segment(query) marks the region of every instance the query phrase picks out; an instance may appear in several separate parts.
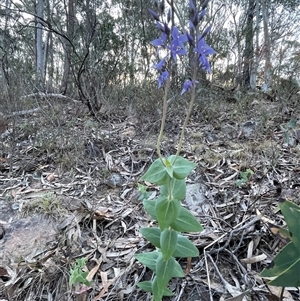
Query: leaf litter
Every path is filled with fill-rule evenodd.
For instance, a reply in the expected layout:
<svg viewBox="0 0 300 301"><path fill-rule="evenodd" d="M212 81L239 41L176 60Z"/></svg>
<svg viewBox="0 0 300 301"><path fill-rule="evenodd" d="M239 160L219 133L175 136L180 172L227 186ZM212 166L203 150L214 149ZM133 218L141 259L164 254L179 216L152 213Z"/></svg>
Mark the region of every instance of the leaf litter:
<svg viewBox="0 0 300 301"><path fill-rule="evenodd" d="M135 285L142 280L149 280L150 273L133 258L136 253L154 250L152 246L140 235L139 228L153 225L151 218L143 210L139 198L137 183L150 164L156 159L155 148L157 132L153 126L159 117L153 113L146 121L139 118L127 117L121 109L104 117L101 125L93 121L85 112L76 110L61 110L62 103L56 102L57 119L66 120L56 129L41 112L34 111L30 116L19 117L17 124L18 143L8 136L1 142L0 181L0 225L4 232L0 245L0 297L4 300L150 300L149 295L140 291ZM299 204L300 175L299 109L293 108L294 117L281 113L281 104L264 100L243 104L244 108L238 113L234 113L236 103L216 104L217 100L212 99L210 104L198 103L187 129L182 155L198 165L187 180L188 185L187 198L182 204L189 208L204 226L204 232L189 234L189 237L200 250L200 256L190 261L183 258L180 262L184 270L189 271L184 280L174 278L169 286L175 295L165 300L279 300L281 291L267 284L258 274L267 266L286 242L274 229L286 225L278 207L279 198L289 199ZM162 150L166 157L174 153L183 116L174 109L168 115L166 132ZM91 286L69 287L70 268L77 258L87 258L86 269ZM298 300L300 291L290 288L284 291L285 300ZM248 169L252 171L238 187L237 182ZM12 143L15 151L13 156L6 155ZM37 130L33 125L29 131L25 124L41 124ZM150 186L154 198L158 188ZM291 130L288 126L293 117L295 121Z"/></svg>

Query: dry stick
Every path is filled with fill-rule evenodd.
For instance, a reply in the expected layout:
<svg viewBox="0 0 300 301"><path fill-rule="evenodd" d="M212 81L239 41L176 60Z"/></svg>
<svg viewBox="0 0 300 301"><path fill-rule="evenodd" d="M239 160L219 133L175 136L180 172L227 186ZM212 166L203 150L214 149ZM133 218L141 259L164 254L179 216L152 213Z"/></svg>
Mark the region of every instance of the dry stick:
<svg viewBox="0 0 300 301"><path fill-rule="evenodd" d="M204 257L207 275L208 286L210 295L210 300L213 301L212 295L211 292L211 285L209 273L208 269L208 265L207 256L212 257L208 254L207 249L212 246L226 236L229 233L225 233L217 239L210 244L204 248ZM244 223L248 221L250 218L243 221L236 225L230 233L229 237L231 239L232 236L234 231L239 231L246 228L260 220L257 216L256 218L255 218L251 221L240 228L237 227L241 226ZM226 243L225 246L213 251L215 251L218 252L226 248L230 241L228 238L227 244Z"/></svg>
<svg viewBox="0 0 300 301"><path fill-rule="evenodd" d="M180 301L181 299L181 297L185 288L187 284L187 282L185 279L182 283L180 292L177 298L176 297L176 301Z"/></svg>

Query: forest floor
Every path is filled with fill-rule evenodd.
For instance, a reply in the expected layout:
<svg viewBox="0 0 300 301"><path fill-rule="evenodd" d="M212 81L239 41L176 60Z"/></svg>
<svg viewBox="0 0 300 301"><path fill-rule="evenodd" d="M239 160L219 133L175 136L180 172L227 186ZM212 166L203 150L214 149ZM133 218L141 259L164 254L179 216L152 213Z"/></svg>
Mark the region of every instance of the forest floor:
<svg viewBox="0 0 300 301"><path fill-rule="evenodd" d="M156 103L137 97L104 105L95 121L81 102L42 98L27 100L18 110L40 109L31 113L10 118L7 132L2 133L0 149L0 299L9 301L126 300L151 301L150 295L138 289L137 282L151 279L151 273L134 258L135 254L155 249L139 233L140 228L155 224L145 212L139 199L138 183L141 176L156 158L156 141L160 125L160 113ZM189 272L184 278L172 279L169 286L174 295L163 300L209 301L214 300L280 300L281 289L269 285L258 275L271 261L286 242L276 234L274 227L286 226L278 207L279 199L288 199L300 204L300 95L296 93L287 99L283 95L271 100L262 93L240 94L216 88L204 89L196 103L187 129L181 155L198 164L187 180L188 191L194 198L192 204L184 200L183 205L191 210L204 227L204 231L187 235L199 249L200 256L190 261L179 259L182 269ZM183 100L175 99L170 105L161 152L166 156L175 153L187 105ZM70 274L76 259L87 258L84 266L92 285L70 284ZM299 300L299 289L285 289L284 300ZM159 188L147 184L155 199Z"/></svg>

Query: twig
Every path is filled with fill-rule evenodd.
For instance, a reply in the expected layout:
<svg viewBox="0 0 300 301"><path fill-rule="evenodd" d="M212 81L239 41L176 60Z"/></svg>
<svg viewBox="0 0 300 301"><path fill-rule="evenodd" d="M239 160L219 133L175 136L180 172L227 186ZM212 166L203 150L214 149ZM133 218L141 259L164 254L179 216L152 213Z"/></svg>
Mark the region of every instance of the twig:
<svg viewBox="0 0 300 301"><path fill-rule="evenodd" d="M224 246L220 247L219 249L213 250L209 252L206 250L209 248L219 241L225 237L228 233L226 233L221 236L210 244L204 248L204 257L207 275L208 286L210 294L210 300L213 301L212 295L211 292L211 285L208 267L207 257L211 258L210 254L211 254L222 251L223 250L227 247L231 240L232 236L234 233L247 228L255 223L260 220L259 217L255 217L254 219L242 226L241 225L250 220L248 219L247 219L241 222L233 228L233 229L230 233L227 241ZM217 273L218 271L216 267Z"/></svg>
<svg viewBox="0 0 300 301"><path fill-rule="evenodd" d="M187 284L187 282L185 279L182 283L180 292L177 298L176 297L176 301L180 301L181 299L181 297Z"/></svg>

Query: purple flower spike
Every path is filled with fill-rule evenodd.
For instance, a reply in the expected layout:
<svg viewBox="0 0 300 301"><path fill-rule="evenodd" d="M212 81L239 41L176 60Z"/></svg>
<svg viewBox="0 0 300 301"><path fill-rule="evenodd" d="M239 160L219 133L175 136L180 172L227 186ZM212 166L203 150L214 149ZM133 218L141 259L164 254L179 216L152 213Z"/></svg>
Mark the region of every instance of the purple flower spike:
<svg viewBox="0 0 300 301"><path fill-rule="evenodd" d="M167 37L168 36L164 33L162 33L161 37L150 42L153 46L157 47L162 46L165 44Z"/></svg>
<svg viewBox="0 0 300 301"><path fill-rule="evenodd" d="M198 52L199 61L199 65L205 70L210 73L211 71L211 69L208 61L206 57L209 55L212 55L216 53L216 51L209 46L205 41L202 36L199 36L198 38L197 47L193 49L197 54Z"/></svg>
<svg viewBox="0 0 300 301"><path fill-rule="evenodd" d="M183 87L181 94L182 95L186 92L191 90L193 88L193 82L189 79L185 81ZM200 82L196 81L194 83L196 83L196 84Z"/></svg>
<svg viewBox="0 0 300 301"><path fill-rule="evenodd" d="M148 9L148 10L151 15L156 21L160 21L159 15L154 11L150 9Z"/></svg>
<svg viewBox="0 0 300 301"><path fill-rule="evenodd" d="M175 25L172 29L172 40L170 44L167 48L170 50L172 58L176 61L177 55L186 55L187 53L185 48L184 43L188 41L186 34L180 34L176 26Z"/></svg>
<svg viewBox="0 0 300 301"><path fill-rule="evenodd" d="M158 80L158 88L160 88L164 83L165 82L168 80L169 76L169 72L167 71L163 71L159 77Z"/></svg>

